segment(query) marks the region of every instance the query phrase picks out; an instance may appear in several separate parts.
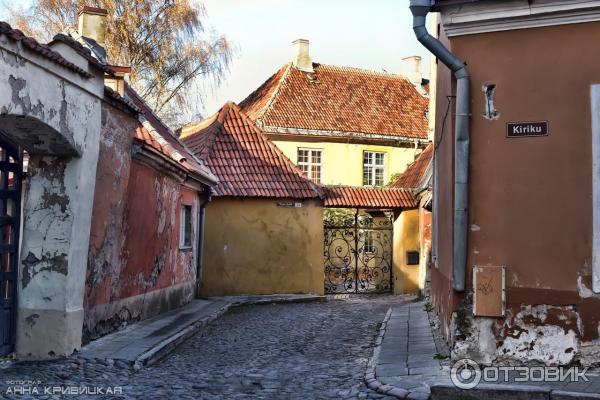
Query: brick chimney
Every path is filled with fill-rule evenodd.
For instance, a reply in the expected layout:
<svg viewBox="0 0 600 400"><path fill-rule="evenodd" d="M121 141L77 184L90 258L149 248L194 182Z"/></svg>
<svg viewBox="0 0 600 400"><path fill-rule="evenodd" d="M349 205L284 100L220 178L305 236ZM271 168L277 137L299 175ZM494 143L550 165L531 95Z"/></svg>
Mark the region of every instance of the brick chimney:
<svg viewBox="0 0 600 400"><path fill-rule="evenodd" d="M83 37L94 40L97 44L103 48L105 48L106 20L108 13L106 9L85 6L80 9L78 16L78 33Z"/></svg>
<svg viewBox="0 0 600 400"><path fill-rule="evenodd" d="M309 51L309 40L305 39L298 39L292 42L294 49L294 55L292 61L293 66L302 71L307 72L314 72L312 62Z"/></svg>
<svg viewBox="0 0 600 400"><path fill-rule="evenodd" d="M402 59L402 74L412 82L416 87L421 87L422 83L421 58L422 57L414 55Z"/></svg>

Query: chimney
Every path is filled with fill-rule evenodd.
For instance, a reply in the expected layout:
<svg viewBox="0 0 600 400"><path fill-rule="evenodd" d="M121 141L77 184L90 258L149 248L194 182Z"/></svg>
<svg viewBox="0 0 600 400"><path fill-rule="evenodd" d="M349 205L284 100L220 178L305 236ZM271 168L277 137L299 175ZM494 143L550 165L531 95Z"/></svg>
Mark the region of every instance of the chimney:
<svg viewBox="0 0 600 400"><path fill-rule="evenodd" d="M402 71L403 75L411 81L416 87L421 87L422 83L421 62L421 56L412 56L406 57L402 59Z"/></svg>
<svg viewBox="0 0 600 400"><path fill-rule="evenodd" d="M298 39L292 42L295 52L292 62L293 66L302 71L307 72L314 72L312 62L309 51L309 40L305 39Z"/></svg>
<svg viewBox="0 0 600 400"><path fill-rule="evenodd" d="M125 94L125 87L126 83L129 83L129 76L131 72L131 67L123 66L118 66L108 65L113 71L114 73L113 77L107 74L104 79L104 84L122 96L126 95Z"/></svg>
<svg viewBox="0 0 600 400"><path fill-rule="evenodd" d="M94 40L96 43L104 49L105 47L106 19L108 13L106 9L85 6L80 9L78 16L78 33L83 37Z"/></svg>

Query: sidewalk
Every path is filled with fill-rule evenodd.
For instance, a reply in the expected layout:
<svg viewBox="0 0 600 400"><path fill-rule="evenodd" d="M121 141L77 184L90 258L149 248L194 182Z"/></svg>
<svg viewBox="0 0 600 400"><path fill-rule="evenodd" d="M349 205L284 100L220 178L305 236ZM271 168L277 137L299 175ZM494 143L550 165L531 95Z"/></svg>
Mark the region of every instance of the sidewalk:
<svg viewBox="0 0 600 400"><path fill-rule="evenodd" d="M124 329L105 336L88 344L81 349L80 357L87 359L111 360L111 362L130 365L137 369L145 365L150 365L164 357L180 344L226 312L232 307L251 304L287 303L292 302L325 301L326 297L315 295L269 295L265 296L238 296L218 297L206 299L196 299L182 307L143 321L128 326Z"/></svg>
<svg viewBox="0 0 600 400"><path fill-rule="evenodd" d="M438 335L434 336L424 302L407 303L390 310L382 324L374 353L365 376L366 383L372 390L401 399L430 400L452 400L456 399L479 400L491 399L498 400L528 399L553 400L565 400L570 399L587 400L600 400L600 373L596 370L589 370L586 375L590 382L546 382L542 387L529 383L514 382L514 375L510 382L478 384L475 388L462 390L456 387L450 379L451 362L447 359L441 360L450 353L445 344Z"/></svg>

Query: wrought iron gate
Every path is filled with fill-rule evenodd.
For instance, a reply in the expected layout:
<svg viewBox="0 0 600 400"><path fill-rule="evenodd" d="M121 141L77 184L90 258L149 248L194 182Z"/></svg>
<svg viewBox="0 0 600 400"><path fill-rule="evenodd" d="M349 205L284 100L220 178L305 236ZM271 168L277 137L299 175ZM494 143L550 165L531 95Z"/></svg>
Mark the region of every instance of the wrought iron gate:
<svg viewBox="0 0 600 400"><path fill-rule="evenodd" d="M372 216L368 214L361 214L357 212L353 218L347 218L341 221L325 220L324 234L325 292L329 294L338 293L379 293L390 292L392 287L392 276L391 272L393 233L393 216L387 213L381 213L381 216Z"/></svg>
<svg viewBox="0 0 600 400"><path fill-rule="evenodd" d="M18 261L20 222L20 210L22 170L23 166L21 149L0 138L0 300L1 304L0 313L0 356L8 354L14 350L15 336L16 306L16 294L18 270Z"/></svg>

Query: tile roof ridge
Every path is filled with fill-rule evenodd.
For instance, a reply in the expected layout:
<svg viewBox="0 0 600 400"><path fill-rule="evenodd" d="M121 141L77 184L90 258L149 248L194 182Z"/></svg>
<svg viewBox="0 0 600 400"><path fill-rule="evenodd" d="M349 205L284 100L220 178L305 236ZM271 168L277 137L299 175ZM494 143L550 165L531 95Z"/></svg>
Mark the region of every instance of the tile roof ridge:
<svg viewBox="0 0 600 400"><path fill-rule="evenodd" d="M256 120L258 124L262 125L262 120L271 108L271 107L276 101L279 93L286 81L292 70L293 66L291 62L286 64L281 68L286 68L285 72L279 80L269 99L261 111ZM278 73L276 71L275 75Z"/></svg>
<svg viewBox="0 0 600 400"><path fill-rule="evenodd" d="M311 188L316 193L318 197L322 198L324 194L323 193L320 186L316 184L306 177L303 173L271 140L264 132L250 117L246 115L236 103L232 102L228 102L229 107L237 112L241 119L250 126L255 132L274 152L292 171L299 175L300 178L304 179Z"/></svg>
<svg viewBox="0 0 600 400"><path fill-rule="evenodd" d="M174 138L178 138L177 137L172 129L166 124L162 120L152 109L146 101L129 83L125 82L125 95L131 95L135 96L138 101L143 104L145 110L143 111L150 113L165 130L167 130Z"/></svg>
<svg viewBox="0 0 600 400"><path fill-rule="evenodd" d="M315 67L322 67L340 70L344 72L354 72L361 73L389 78L394 79L401 79L407 82L412 84L407 77L401 74L391 72L383 71L379 71L371 70L366 68L350 66L344 66L329 64L325 64L314 62Z"/></svg>
<svg viewBox="0 0 600 400"><path fill-rule="evenodd" d="M197 157L193 151L181 140L173 132L154 112L147 103L132 86L125 82L125 89L123 98L132 101L129 99L132 95L144 106L140 111L139 117L143 117L144 112L149 112L153 117L171 136L185 151L189 157L200 165L206 167L201 159ZM149 126L151 126L156 135L160 136L161 139L167 143L169 148L173 149L176 154L180 155L183 159L178 162L186 161L188 157L184 157L173 145L163 138L161 133L156 130L150 121L149 121L144 117Z"/></svg>

